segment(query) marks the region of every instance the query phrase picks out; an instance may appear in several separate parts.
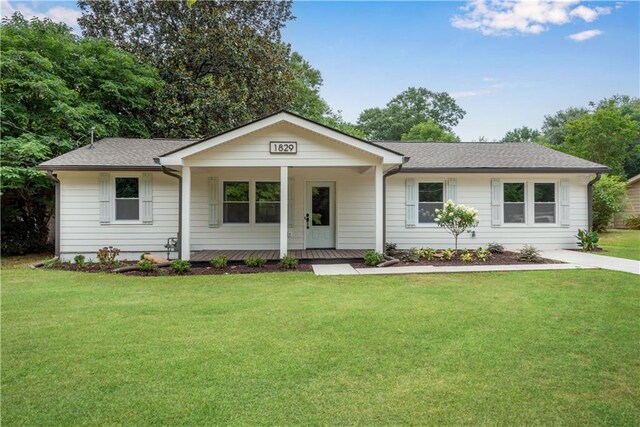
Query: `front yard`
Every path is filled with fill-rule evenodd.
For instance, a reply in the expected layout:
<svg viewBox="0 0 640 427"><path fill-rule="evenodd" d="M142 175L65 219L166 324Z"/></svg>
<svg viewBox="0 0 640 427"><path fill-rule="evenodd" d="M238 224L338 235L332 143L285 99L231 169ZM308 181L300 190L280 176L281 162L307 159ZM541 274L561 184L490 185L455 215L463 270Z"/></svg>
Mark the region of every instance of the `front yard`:
<svg viewBox="0 0 640 427"><path fill-rule="evenodd" d="M344 425L453 424L640 425L640 277L608 271L564 271L368 277L317 277L309 273L174 277L138 277L39 270L2 270L2 420L4 425L151 424L209 425L214 424Z"/></svg>
<svg viewBox="0 0 640 427"><path fill-rule="evenodd" d="M605 250L597 254L636 260L640 261L640 230L611 230L600 234L600 240L599 245Z"/></svg>

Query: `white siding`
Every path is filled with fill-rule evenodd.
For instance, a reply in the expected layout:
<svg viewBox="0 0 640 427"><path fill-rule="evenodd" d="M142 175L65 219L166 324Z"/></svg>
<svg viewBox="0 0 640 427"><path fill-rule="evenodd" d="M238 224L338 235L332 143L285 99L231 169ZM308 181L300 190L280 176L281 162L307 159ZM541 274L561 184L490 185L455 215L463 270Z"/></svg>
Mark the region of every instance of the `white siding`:
<svg viewBox="0 0 640 427"><path fill-rule="evenodd" d="M445 180L449 178L457 178L457 194L458 202L478 209L480 225L475 229L477 237L472 237L470 233L465 233L459 237L459 248L476 248L494 241L511 248L518 248L525 244L531 244L541 249L560 248L576 248L575 237L578 229L587 227L587 184L589 177L573 175L558 175L542 174L534 175L496 174L450 174L446 175L424 174L397 174L387 178L387 193L386 218L387 222L386 237L387 242L397 243L399 248L421 247L444 248L453 247L453 237L442 228L435 226L418 226L411 228L405 227L405 179L413 178L418 182L422 180ZM570 227L564 227L557 225L537 225L519 226L505 225L493 227L491 223L491 178L506 180L532 180L539 179L543 181L569 179L570 187ZM559 196L556 192L556 199L559 204Z"/></svg>

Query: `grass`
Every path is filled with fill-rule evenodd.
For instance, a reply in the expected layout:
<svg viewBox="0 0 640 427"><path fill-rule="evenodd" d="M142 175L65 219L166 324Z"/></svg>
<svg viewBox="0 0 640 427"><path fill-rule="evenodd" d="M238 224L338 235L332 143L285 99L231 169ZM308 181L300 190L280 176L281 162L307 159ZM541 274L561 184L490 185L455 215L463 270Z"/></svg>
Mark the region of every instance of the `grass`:
<svg viewBox="0 0 640 427"><path fill-rule="evenodd" d="M597 253L598 254L636 260L640 261L640 230L612 230L600 234L600 240L598 245L602 247L605 251Z"/></svg>
<svg viewBox="0 0 640 427"><path fill-rule="evenodd" d="M640 278L628 274L608 271L566 271L365 277L317 277L308 273L143 278L100 274L18 269L2 271L2 383L1 412L3 425L200 425L223 424L246 425L396 425L400 424L481 425L640 425Z"/></svg>

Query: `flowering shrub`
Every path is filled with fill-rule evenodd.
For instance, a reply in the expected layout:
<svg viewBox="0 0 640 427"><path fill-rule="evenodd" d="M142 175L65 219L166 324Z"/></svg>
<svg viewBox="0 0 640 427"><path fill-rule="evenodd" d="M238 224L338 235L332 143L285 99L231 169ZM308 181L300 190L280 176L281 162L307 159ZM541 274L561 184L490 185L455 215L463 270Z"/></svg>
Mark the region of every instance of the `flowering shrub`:
<svg viewBox="0 0 640 427"><path fill-rule="evenodd" d="M456 205L450 200L448 200L442 209L436 209L436 216L435 220L437 224L445 229L454 236L455 250L457 250L458 246L457 244L459 235L466 231L466 230L477 226L479 222L477 218L478 212L475 208L469 207L462 204Z"/></svg>

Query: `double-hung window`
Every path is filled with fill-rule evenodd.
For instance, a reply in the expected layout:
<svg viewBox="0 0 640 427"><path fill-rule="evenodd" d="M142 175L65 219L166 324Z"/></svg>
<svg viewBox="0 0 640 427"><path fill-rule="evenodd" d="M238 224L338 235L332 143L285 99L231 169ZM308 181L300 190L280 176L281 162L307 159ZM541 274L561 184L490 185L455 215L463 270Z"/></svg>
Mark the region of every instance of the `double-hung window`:
<svg viewBox="0 0 640 427"><path fill-rule="evenodd" d="M534 223L556 223L556 187L555 183L534 183Z"/></svg>
<svg viewBox="0 0 640 427"><path fill-rule="evenodd" d="M503 211L504 223L509 224L524 224L526 219L525 186L524 182L503 183Z"/></svg>
<svg viewBox="0 0 640 427"><path fill-rule="evenodd" d="M422 182L418 184L418 222L421 224L436 224L435 220L436 214L435 209L443 209L444 199L444 184L441 182Z"/></svg>
<svg viewBox="0 0 640 427"><path fill-rule="evenodd" d="M249 182L224 182L223 191L223 222L229 224L248 224L250 221L250 205Z"/></svg>
<svg viewBox="0 0 640 427"><path fill-rule="evenodd" d="M280 223L280 182L255 182L255 223Z"/></svg>
<svg viewBox="0 0 640 427"><path fill-rule="evenodd" d="M139 179L136 177L115 177L115 221L136 221L140 219Z"/></svg>

